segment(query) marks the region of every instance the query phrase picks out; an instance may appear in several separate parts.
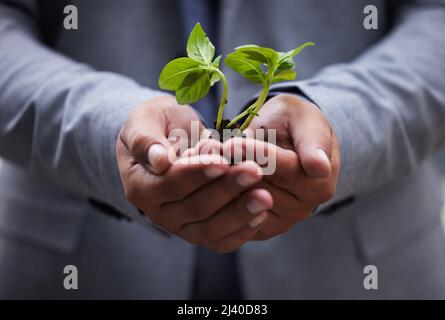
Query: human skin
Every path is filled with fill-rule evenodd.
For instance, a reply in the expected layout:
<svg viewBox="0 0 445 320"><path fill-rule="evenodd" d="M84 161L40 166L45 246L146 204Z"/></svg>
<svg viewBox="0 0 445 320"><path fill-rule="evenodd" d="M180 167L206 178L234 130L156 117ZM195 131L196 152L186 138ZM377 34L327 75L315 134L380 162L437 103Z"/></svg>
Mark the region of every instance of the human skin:
<svg viewBox="0 0 445 320"><path fill-rule="evenodd" d="M175 161L170 162L167 152L172 145L168 139L170 130L182 128L190 133L190 122L200 120L191 107L178 105L173 97L163 96L148 101L134 108L123 126L116 144L117 161L125 193L128 200L147 215L153 223L160 226L170 233L177 235L194 244L199 244L220 252L227 252L235 250L255 236L268 217L267 212L273 205L273 200L269 191L253 186L258 184L263 178L260 167L254 162L250 161L231 166L228 160L218 154L201 154L200 150L208 144L214 144L216 148L222 148L222 144L216 141L203 141L189 151L187 156L179 155ZM201 125L200 131L205 128Z"/></svg>
<svg viewBox="0 0 445 320"><path fill-rule="evenodd" d="M276 153L276 169L274 174L265 176L258 186L268 190L274 199L274 205L268 212L269 216L267 221L253 239L258 240L265 240L288 231L297 223L308 218L317 206L331 199L335 192L340 166L340 148L335 132L324 115L316 105L295 95L282 94L271 99L264 105L259 114L248 127L254 131L259 128L266 129L276 129L277 147L272 151ZM256 140L244 139L243 145L253 144L257 147L270 148L270 144ZM227 145L234 144L233 140L226 143Z"/></svg>
<svg viewBox="0 0 445 320"><path fill-rule="evenodd" d="M311 103L292 95L280 95L269 100L248 128L277 129L277 146L264 141L240 138L231 139L223 144L214 140L204 140L193 146L171 163L167 156L167 149L172 145L167 138L170 130L182 128L190 133L190 122L200 120L191 107L177 105L175 99L168 96L153 99L135 108L122 129L117 144L117 158L126 196L130 202L143 211L154 223L192 243L202 245L222 253L236 250L249 240L266 240L286 232L297 223L309 217L317 206L329 200L334 194L339 171L340 155L338 142L335 133L321 111ZM259 165L250 160L233 166L221 155L226 148L234 149L241 145L243 152L248 148L262 148L274 153L277 168L272 175L263 175ZM221 150L210 154L200 152L204 150Z"/></svg>

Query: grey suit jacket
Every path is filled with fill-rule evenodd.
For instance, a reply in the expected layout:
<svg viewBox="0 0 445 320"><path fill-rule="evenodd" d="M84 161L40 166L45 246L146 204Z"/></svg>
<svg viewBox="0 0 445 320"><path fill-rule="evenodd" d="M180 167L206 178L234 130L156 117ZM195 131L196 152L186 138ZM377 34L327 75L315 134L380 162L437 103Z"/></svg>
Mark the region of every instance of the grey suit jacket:
<svg viewBox="0 0 445 320"><path fill-rule="evenodd" d="M299 81L283 85L287 88L297 88L321 108L335 129L340 141L342 162L340 178L335 198L322 206L333 209L297 225L287 233L267 241L249 243L240 250L242 281L247 298L445 298L445 243L439 215L441 204L437 178L429 159L445 142L445 36L445 1L322 0L223 0L219 17L221 36L217 47L225 54L239 44L252 43L287 50L305 41L315 41L318 46L297 56ZM188 298L190 291L193 257L193 247L176 237L167 237L152 229L124 197L115 160L114 147L119 130L132 107L159 94L156 83L161 68L168 60L183 54L184 44L177 1L134 0L130 2L114 0L69 1L79 9L79 30L63 30L61 1L0 1L0 156L6 159L0 170L0 298ZM227 69L231 98L228 116L232 116L257 89ZM101 215L88 201L88 197L99 200L126 214L135 222L120 221ZM63 288L63 267L68 264L77 265L79 272L79 291L68 291ZM363 29L363 8L370 3L379 8L379 30ZM370 264L378 267L378 290L366 290L363 285L365 266ZM342 206L335 205L352 196L356 201Z"/></svg>

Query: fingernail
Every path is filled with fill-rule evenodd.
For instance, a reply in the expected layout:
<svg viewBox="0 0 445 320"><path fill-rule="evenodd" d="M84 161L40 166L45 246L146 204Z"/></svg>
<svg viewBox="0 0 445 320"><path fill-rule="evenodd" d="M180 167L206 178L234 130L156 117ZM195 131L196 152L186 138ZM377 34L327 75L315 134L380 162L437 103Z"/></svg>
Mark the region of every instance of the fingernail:
<svg viewBox="0 0 445 320"><path fill-rule="evenodd" d="M213 179L218 177L224 174L225 170L219 167L208 167L210 168L206 168L204 172L207 177Z"/></svg>
<svg viewBox="0 0 445 320"><path fill-rule="evenodd" d="M162 158L166 153L166 148L159 144L154 144L149 148L148 155L148 159L149 165L153 166L151 167L156 167L159 163Z"/></svg>
<svg viewBox="0 0 445 320"><path fill-rule="evenodd" d="M255 228L262 224L266 219L267 217L267 212L263 212L262 214L254 218L248 223L250 227Z"/></svg>
<svg viewBox="0 0 445 320"><path fill-rule="evenodd" d="M330 165L330 160L327 155L325 151L323 149L319 148L316 152L317 152L317 156L323 161L329 165Z"/></svg>
<svg viewBox="0 0 445 320"><path fill-rule="evenodd" d="M261 202L256 199L251 199L247 204L247 208L249 212L253 214L257 214L267 209L267 207Z"/></svg>
<svg viewBox="0 0 445 320"><path fill-rule="evenodd" d="M236 179L237 182L240 186L245 187L246 187L255 183L260 179L258 178L260 177L245 173L241 173Z"/></svg>

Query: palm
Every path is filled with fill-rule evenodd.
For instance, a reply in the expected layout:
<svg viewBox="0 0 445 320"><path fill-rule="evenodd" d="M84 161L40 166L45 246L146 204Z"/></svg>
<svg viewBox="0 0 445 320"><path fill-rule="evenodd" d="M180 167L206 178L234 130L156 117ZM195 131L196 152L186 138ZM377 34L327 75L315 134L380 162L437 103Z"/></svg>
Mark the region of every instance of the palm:
<svg viewBox="0 0 445 320"><path fill-rule="evenodd" d="M254 131L257 129L266 129L266 136L267 141L271 142L271 138L270 133L267 137L267 132L274 132L277 145L285 149L294 150L293 138L291 132L293 125L291 122L292 117L291 116L292 110L290 110L289 105L284 103L279 100L275 103L266 103L261 110L258 116L254 118L248 128Z"/></svg>

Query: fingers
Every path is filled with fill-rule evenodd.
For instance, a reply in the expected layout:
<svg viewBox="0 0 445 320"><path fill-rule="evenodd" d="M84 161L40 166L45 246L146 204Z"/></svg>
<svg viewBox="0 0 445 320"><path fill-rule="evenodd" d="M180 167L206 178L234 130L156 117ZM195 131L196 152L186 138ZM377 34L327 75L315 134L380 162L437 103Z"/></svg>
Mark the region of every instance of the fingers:
<svg viewBox="0 0 445 320"><path fill-rule="evenodd" d="M124 181L124 187L128 200L148 213L153 222L193 243L201 243L212 249L222 252L233 251L250 239L266 239L285 232L296 223L306 217L311 208L331 196L335 187L339 163L338 144L329 125L313 104L298 116L285 116L286 124L279 132L278 140L295 148L295 150L278 147L271 143L253 139L233 138L223 144L214 140L201 141L193 148L178 152L174 148L175 142L168 134L176 128L185 128L195 116L192 111L178 114L176 108L161 112L150 104L137 110L121 131L122 144L118 145L118 158L129 159L118 163ZM277 124L282 123L282 117L276 117ZM175 150L175 157L171 158L170 149ZM189 137L193 129L185 130ZM203 126L198 126L199 133ZM176 137L182 137L180 132Z"/></svg>
<svg viewBox="0 0 445 320"><path fill-rule="evenodd" d="M297 153L304 172L311 178L324 178L329 176L332 171L332 165L333 131L325 116L316 105L295 95L281 94L269 100L263 107L260 112L260 116L255 118L252 122L249 128L255 129L262 128L270 130L275 130L276 141L281 147L294 149Z"/></svg>
<svg viewBox="0 0 445 320"><path fill-rule="evenodd" d="M182 153L180 157L187 157L194 156L199 154L204 155L204 154L211 155L211 154L218 155L222 155L223 146L221 142L214 139L203 139L198 142L194 147L189 148Z"/></svg>
<svg viewBox="0 0 445 320"><path fill-rule="evenodd" d="M167 122L163 112L160 112L158 105L152 101L141 105L134 109L132 113L122 129L120 135L122 141L128 149L133 158L141 165L153 173L159 174L163 172L169 167L169 163L167 155L167 149L171 146L166 136Z"/></svg>
<svg viewBox="0 0 445 320"><path fill-rule="evenodd" d="M326 147L321 147L322 143L314 138L312 141L306 140L301 141L297 146L297 151L300 157L302 166L307 175L313 178L325 178L329 176L331 172L331 165L329 157L326 151Z"/></svg>
<svg viewBox="0 0 445 320"><path fill-rule="evenodd" d="M128 200L134 205L150 215L154 223L159 224L159 211L163 203L184 199L190 193L226 173L229 168L227 161L222 156L206 156L196 156L190 159L190 163L176 162L161 176L149 174L142 166L136 165L131 166L127 169L122 169L121 174L124 185L125 194Z"/></svg>
<svg viewBox="0 0 445 320"><path fill-rule="evenodd" d="M301 164L303 169L307 175L313 178L327 178L331 173L332 168L331 161L333 140L331 127L319 109L314 104L313 109L310 113L303 116L305 118L295 123L291 121L290 128L295 149L300 158Z"/></svg>
<svg viewBox="0 0 445 320"><path fill-rule="evenodd" d="M312 211L313 205L300 200L299 198L287 190L278 187L268 182L263 180L257 184L258 188L263 188L268 190L274 200L274 204L271 210L275 213L287 223L295 224L296 223L307 218Z"/></svg>
<svg viewBox="0 0 445 320"><path fill-rule="evenodd" d="M180 200L164 204L161 213L167 222L169 226L174 232L178 232L183 225L189 223L204 220L213 215L228 204L246 190L256 183L261 180L262 176L259 166L252 162L247 162L231 167L224 176L211 182ZM221 224L220 229L225 227ZM180 220L181 225L178 224Z"/></svg>
<svg viewBox="0 0 445 320"><path fill-rule="evenodd" d="M197 155L189 157L177 159L168 170L162 176L158 176L152 186L153 191L155 196L159 202L164 204L170 202L181 200L200 188L204 185L227 173L230 167L228 161L220 155Z"/></svg>
<svg viewBox="0 0 445 320"><path fill-rule="evenodd" d="M210 249L222 253L228 253L239 249L244 243L253 239L263 227L266 223L269 218L268 212L265 211L257 216L251 223L245 226L231 234L219 240L203 244Z"/></svg>
<svg viewBox="0 0 445 320"><path fill-rule="evenodd" d="M336 181L338 178L341 160L340 159L340 148L338 139L334 131L332 135L333 137L333 146L332 150L331 163L332 167L333 177Z"/></svg>
<svg viewBox="0 0 445 320"><path fill-rule="evenodd" d="M300 177L301 168L297 154L293 151L281 148L273 144L259 140L239 138L233 138L223 144L224 155L231 155L235 154L233 158L238 158L252 160L256 161L262 168L265 180L269 181L286 189L291 188ZM241 152L242 156L237 155Z"/></svg>
<svg viewBox="0 0 445 320"><path fill-rule="evenodd" d="M263 189L258 189L250 191L235 199L216 213L204 221L196 222L187 224L180 229L180 234L183 238L187 239L193 243L205 243L219 240L247 225L254 229L258 224L258 215L274 206L272 197L268 191Z"/></svg>
<svg viewBox="0 0 445 320"><path fill-rule="evenodd" d="M204 128L195 112L188 106L179 106L173 97L167 96L162 96L150 100L133 109L121 131L120 138L136 162L153 174L161 174L166 171L178 155L177 153L196 142L192 140L199 140L199 137Z"/></svg>
<svg viewBox="0 0 445 320"><path fill-rule="evenodd" d="M168 156L168 150L161 144L157 140L153 140L157 142L155 143L152 141L148 141L145 143L149 146L148 153L148 161L147 166L148 170L156 174L161 174L167 170L170 165L170 162ZM140 149L143 149L142 145Z"/></svg>

